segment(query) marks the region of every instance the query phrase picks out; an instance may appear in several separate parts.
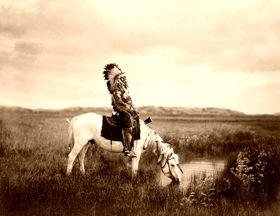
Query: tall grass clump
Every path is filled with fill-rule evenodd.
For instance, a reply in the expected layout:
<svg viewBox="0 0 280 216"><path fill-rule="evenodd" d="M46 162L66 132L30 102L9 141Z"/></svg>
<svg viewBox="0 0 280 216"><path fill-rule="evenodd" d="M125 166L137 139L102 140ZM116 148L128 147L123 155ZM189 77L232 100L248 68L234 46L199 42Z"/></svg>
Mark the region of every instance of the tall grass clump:
<svg viewBox="0 0 280 216"><path fill-rule="evenodd" d="M188 157L223 157L227 155L233 154L247 147L257 147L257 145L263 143L268 143L265 140L269 138L270 140L275 139L273 142L279 142L279 138L276 136L260 134L252 130L240 128L232 128L224 127L226 128L215 129L208 131L199 132L195 134L184 137L172 136L165 136L164 140L172 144L176 151L180 152L180 154L184 159L188 159Z"/></svg>
<svg viewBox="0 0 280 216"><path fill-rule="evenodd" d="M2 157L8 154L9 150L9 141L11 137L11 133L6 126L3 121L3 120L0 119L0 157Z"/></svg>

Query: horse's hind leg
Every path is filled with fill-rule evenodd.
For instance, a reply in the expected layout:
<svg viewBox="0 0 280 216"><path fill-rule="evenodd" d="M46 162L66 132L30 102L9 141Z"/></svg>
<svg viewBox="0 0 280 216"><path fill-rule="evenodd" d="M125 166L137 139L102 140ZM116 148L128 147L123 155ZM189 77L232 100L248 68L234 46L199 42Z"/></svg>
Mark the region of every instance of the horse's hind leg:
<svg viewBox="0 0 280 216"><path fill-rule="evenodd" d="M80 171L83 173L81 174L85 174L84 161L86 153L90 144L89 141L82 149L79 155L79 157Z"/></svg>
<svg viewBox="0 0 280 216"><path fill-rule="evenodd" d="M83 142L75 142L75 143L71 151L68 156L68 160L67 167L66 175L70 175L71 172L73 167L73 164L78 154L79 154L81 150L84 146L85 145L81 143Z"/></svg>

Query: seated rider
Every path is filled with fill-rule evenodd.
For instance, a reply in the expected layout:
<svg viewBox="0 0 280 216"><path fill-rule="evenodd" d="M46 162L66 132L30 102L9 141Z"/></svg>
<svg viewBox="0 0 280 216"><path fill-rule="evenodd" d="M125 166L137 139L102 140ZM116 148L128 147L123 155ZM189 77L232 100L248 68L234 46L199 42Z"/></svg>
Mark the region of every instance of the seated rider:
<svg viewBox="0 0 280 216"><path fill-rule="evenodd" d="M111 95L112 105L114 111L118 117L118 122L122 130L123 141L124 149L124 154L129 157L137 157L133 150L132 152L133 139L132 135L133 125L133 120L134 116L138 114L135 109L128 91L128 85L126 77L122 71L117 64L113 63L107 64L104 68L104 79L107 80L107 86L109 91Z"/></svg>

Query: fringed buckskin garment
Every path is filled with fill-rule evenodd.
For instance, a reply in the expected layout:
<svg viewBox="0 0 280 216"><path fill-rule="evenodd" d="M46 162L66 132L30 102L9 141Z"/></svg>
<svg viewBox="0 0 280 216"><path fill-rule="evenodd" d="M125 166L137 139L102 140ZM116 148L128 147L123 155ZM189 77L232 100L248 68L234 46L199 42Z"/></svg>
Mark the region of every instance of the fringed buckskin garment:
<svg viewBox="0 0 280 216"><path fill-rule="evenodd" d="M133 127L133 123L135 116L138 117L138 114L134 106L131 98L129 94L128 85L126 77L124 73L117 64L113 63L107 64L104 68L103 75L104 73L104 78L107 82L107 87L111 95L112 104L114 112L118 119L118 123L122 129L123 142L125 155L130 157L134 157L136 156L132 149L133 145L132 135Z"/></svg>

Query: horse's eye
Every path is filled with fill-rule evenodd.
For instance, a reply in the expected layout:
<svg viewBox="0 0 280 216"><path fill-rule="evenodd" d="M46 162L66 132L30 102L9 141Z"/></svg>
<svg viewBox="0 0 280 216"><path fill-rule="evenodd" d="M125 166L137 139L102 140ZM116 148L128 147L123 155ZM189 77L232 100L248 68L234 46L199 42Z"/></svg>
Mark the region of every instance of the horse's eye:
<svg viewBox="0 0 280 216"><path fill-rule="evenodd" d="M171 164L172 167L176 166L174 165L176 164Z"/></svg>

